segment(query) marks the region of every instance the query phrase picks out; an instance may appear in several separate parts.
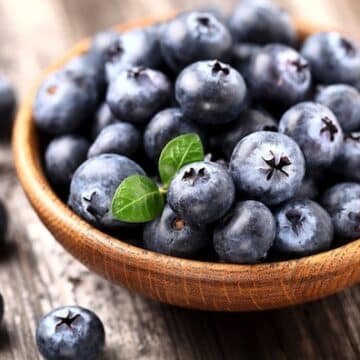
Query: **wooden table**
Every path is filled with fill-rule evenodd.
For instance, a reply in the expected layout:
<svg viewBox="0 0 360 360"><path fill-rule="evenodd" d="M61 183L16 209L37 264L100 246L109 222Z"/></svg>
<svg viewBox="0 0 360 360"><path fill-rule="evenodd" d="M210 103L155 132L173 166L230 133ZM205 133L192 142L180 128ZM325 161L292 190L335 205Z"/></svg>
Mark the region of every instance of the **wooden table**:
<svg viewBox="0 0 360 360"><path fill-rule="evenodd" d="M0 291L6 299L5 321L0 330L0 359L30 360L39 358L34 341L34 333L37 321L45 313L55 307L67 304L78 304L94 310L104 320L107 336L106 359L263 359L360 359L360 288L356 287L324 300L287 309L257 313L232 314L199 312L180 309L150 301L119 287L114 286L88 271L68 255L54 240L41 223L30 207L16 179L8 144L0 144L0 197L5 200L11 215L11 226L8 246L0 255ZM203 5L208 1L192 0L164 0L150 1L110 0L106 1L90 0L0 0L0 72L8 75L17 87L20 98L24 96L41 69L77 40L113 24L137 17L161 14L178 7L189 7L194 4ZM293 10L295 15L343 27L359 37L360 2L356 0L345 0L301 1L291 0L280 2ZM236 1L224 1L228 10Z"/></svg>

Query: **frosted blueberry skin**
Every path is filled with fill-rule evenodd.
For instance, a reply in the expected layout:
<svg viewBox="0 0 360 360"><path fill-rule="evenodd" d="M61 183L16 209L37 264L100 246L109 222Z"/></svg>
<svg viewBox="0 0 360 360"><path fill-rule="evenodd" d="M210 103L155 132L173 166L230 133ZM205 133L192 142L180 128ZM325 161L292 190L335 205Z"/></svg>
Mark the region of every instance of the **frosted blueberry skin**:
<svg viewBox="0 0 360 360"><path fill-rule="evenodd" d="M266 46L260 50L252 57L247 74L247 79L251 95L255 100L264 102L275 103L282 106L289 106L304 100L308 95L311 85L311 74L308 61L295 50L287 46L276 44L272 44Z"/></svg>
<svg viewBox="0 0 360 360"><path fill-rule="evenodd" d="M212 14L208 12L203 12L195 11L193 12L186 12L179 15L164 25L160 39L161 51L167 65L175 71L179 71L188 65L197 61L211 59L227 60L230 54L230 50L232 43L231 35L225 26Z"/></svg>
<svg viewBox="0 0 360 360"><path fill-rule="evenodd" d="M209 61L199 61L189 66L182 71L176 81L175 88L176 98L185 116L199 123L206 124L222 124L227 123L235 119L245 107L247 90L246 85L241 75L234 69L228 65L215 60Z"/></svg>
<svg viewBox="0 0 360 360"><path fill-rule="evenodd" d="M8 216L6 208L2 201L0 199L0 244L3 244L5 240L6 235L8 226ZM1 321L1 315L0 317L0 323ZM0 312L1 314L1 310Z"/></svg>
<svg viewBox="0 0 360 360"><path fill-rule="evenodd" d="M344 141L336 158L332 165L331 170L336 174L340 175L343 179L356 181L360 182L360 132L353 132L345 135Z"/></svg>
<svg viewBox="0 0 360 360"><path fill-rule="evenodd" d="M128 157L135 155L140 148L141 142L141 133L135 126L130 123L121 122L115 124L109 125L102 130L93 143L90 147L88 153L88 159L101 154L110 153L124 155Z"/></svg>
<svg viewBox="0 0 360 360"><path fill-rule="evenodd" d="M99 58L103 63L105 60L105 56L109 46L115 41L119 39L120 34L119 32L111 29L107 30L106 30L99 32L93 36L91 43L90 49L90 53L95 56Z"/></svg>
<svg viewBox="0 0 360 360"><path fill-rule="evenodd" d="M345 132L354 131L360 129L360 93L356 88L349 85L340 84L320 87L315 97L314 101L328 107L335 115L342 128Z"/></svg>
<svg viewBox="0 0 360 360"><path fill-rule="evenodd" d="M105 331L102 323L98 316L91 311L77 306L65 306L52 311L40 319L39 323L36 330L36 341L39 351L45 359L54 360L71 360L75 359L80 360L94 360L98 359L105 345Z"/></svg>
<svg viewBox="0 0 360 360"><path fill-rule="evenodd" d="M127 225L113 218L111 208L112 199L115 192L119 185L127 177L135 174L146 175L141 167L133 161L124 156L115 154L102 154L86 161L77 169L72 179L68 204L78 215L90 223L99 228L110 229Z"/></svg>
<svg viewBox="0 0 360 360"><path fill-rule="evenodd" d="M144 146L147 156L152 160L157 161L159 158L162 150L169 141L174 138L183 134L192 133L197 133L204 138L202 130L194 123L191 120L187 119L179 108L168 108L157 113L146 126L144 134Z"/></svg>
<svg viewBox="0 0 360 360"><path fill-rule="evenodd" d="M301 185L305 172L305 161L302 153L298 145L289 137L280 133L264 131L259 131L244 137L237 145L234 150L230 160L229 169L238 190L246 195L254 198L268 205L275 205L289 199L297 192Z"/></svg>
<svg viewBox="0 0 360 360"><path fill-rule="evenodd" d="M83 74L67 70L61 70L48 76L40 87L36 96L33 106L33 113L37 127L47 133L54 135L70 134L80 128L96 108L98 96L95 81L87 76Z"/></svg>
<svg viewBox="0 0 360 360"><path fill-rule="evenodd" d="M214 248L221 261L234 263L249 264L255 263L265 258L269 250L273 243L275 237L276 231L275 221L271 212L265 205L257 201L249 200L237 203L233 209L224 218L215 229L213 239Z"/></svg>
<svg viewBox="0 0 360 360"><path fill-rule="evenodd" d="M166 204L160 217L145 225L143 236L144 244L145 248L150 250L169 255L188 258L193 257L206 247L208 242L209 236L206 227L192 224L184 220L176 214L174 212L169 205Z"/></svg>
<svg viewBox="0 0 360 360"><path fill-rule="evenodd" d="M103 129L109 125L114 124L120 122L120 120L115 117L112 113L107 103L106 102L102 104L101 104L95 113L92 125L91 134L91 138L94 140L100 133Z"/></svg>
<svg viewBox="0 0 360 360"><path fill-rule="evenodd" d="M277 226L276 237L274 244L274 248L278 253L289 254L296 256L304 256L314 254L329 249L333 240L334 232L332 221L328 213L317 203L308 199L298 199L296 200L291 200L283 205L276 213L275 216Z"/></svg>
<svg viewBox="0 0 360 360"><path fill-rule="evenodd" d="M358 44L351 39L347 38L336 32L321 32L309 36L305 41L301 49L301 53L309 62L314 79L319 83L328 84L357 84L360 80L360 48Z"/></svg>
<svg viewBox="0 0 360 360"><path fill-rule="evenodd" d="M295 45L297 37L294 25L289 14L284 10L272 2L267 0L245 0L235 7L229 20L229 26L234 42L241 43L247 42L260 44L275 43L279 43L289 45Z"/></svg>
<svg viewBox="0 0 360 360"><path fill-rule="evenodd" d="M309 102L304 102L296 105L289 109L281 118L279 124L279 132L286 134L297 142L304 154L307 166L310 171L330 166L340 150L343 142L343 132L334 114L326 107L320 104Z"/></svg>
<svg viewBox="0 0 360 360"><path fill-rule="evenodd" d="M232 205L235 199L235 187L232 179L226 168L216 163L203 161L204 162L196 162L185 166L179 170L170 183L167 198L169 204L176 214L187 221L191 223L203 225L216 221L226 214Z"/></svg>
<svg viewBox="0 0 360 360"><path fill-rule="evenodd" d="M13 124L14 117L16 108L16 96L15 91L13 87L9 81L4 77L0 75L0 138L9 137Z"/></svg>
<svg viewBox="0 0 360 360"><path fill-rule="evenodd" d="M171 84L167 77L159 71L140 67L134 67L120 72L117 77L109 86L106 98L106 101L114 115L124 121L139 124L143 124L149 121L154 114L168 104L171 96Z"/></svg>
<svg viewBox="0 0 360 360"><path fill-rule="evenodd" d="M325 192L321 200L321 202L325 209L330 213L337 236L342 239L349 240L359 239L360 235L360 183L343 182L333 186Z"/></svg>
<svg viewBox="0 0 360 360"><path fill-rule="evenodd" d="M240 140L246 136L254 132L261 131L277 131L277 124L274 118L269 114L263 111L254 109L250 109L244 111L239 115L237 119L230 123L225 132L222 133L217 136L216 143L220 144L220 147L222 151L227 158L231 158L230 157L235 147Z"/></svg>
<svg viewBox="0 0 360 360"><path fill-rule="evenodd" d="M150 27L148 28L141 28L118 34L117 38L113 39L108 45L105 51L105 70L106 78L109 84L116 79L119 73L131 67L138 66L147 67L157 69L159 68L162 62L159 44L158 33L155 28Z"/></svg>
<svg viewBox="0 0 360 360"><path fill-rule="evenodd" d="M85 138L77 135L64 135L54 138L48 145L45 152L45 168L46 174L52 184L63 186L69 186L74 173L79 166L86 160L88 151L90 144Z"/></svg>

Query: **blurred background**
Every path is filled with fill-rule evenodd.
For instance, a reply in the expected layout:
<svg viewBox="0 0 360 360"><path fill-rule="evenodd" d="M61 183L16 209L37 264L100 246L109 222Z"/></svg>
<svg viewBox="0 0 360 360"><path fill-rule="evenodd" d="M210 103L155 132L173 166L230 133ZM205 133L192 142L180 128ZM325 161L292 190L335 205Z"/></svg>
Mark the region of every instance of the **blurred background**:
<svg viewBox="0 0 360 360"><path fill-rule="evenodd" d="M40 222L30 207L16 179L9 146L0 142L0 197L5 199L12 218L9 243L6 253L0 253L0 291L7 300L4 326L0 327L0 359L32 360L40 358L34 342L34 332L37 321L43 314L60 305L78 303L95 311L105 323L108 345L105 359L328 359L360 359L360 335L358 326L360 322L360 288L354 288L324 300L292 308L261 313L231 314L204 313L178 309L145 299L124 289L112 285L95 275L90 273L81 265L73 260L53 239ZM208 1L204 0L0 0L0 73L8 76L15 86L20 100L26 95L43 68L53 61L78 40L112 25L136 18L161 15L176 9L184 9L212 5L221 5L227 12L236 4L237 0ZM360 39L360 0L282 0L277 2L292 12L294 16L325 24L329 28L340 28Z"/></svg>

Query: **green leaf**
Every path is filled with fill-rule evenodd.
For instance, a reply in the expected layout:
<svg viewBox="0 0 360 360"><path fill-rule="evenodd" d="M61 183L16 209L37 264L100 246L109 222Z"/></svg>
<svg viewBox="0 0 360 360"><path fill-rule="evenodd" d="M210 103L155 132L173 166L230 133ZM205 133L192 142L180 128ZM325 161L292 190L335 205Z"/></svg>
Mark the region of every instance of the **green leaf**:
<svg viewBox="0 0 360 360"><path fill-rule="evenodd" d="M194 133L190 133L179 136L171 140L163 149L160 156L158 165L159 169L159 173L164 186L167 187L177 171L185 165L195 162L204 160L204 149L200 137Z"/></svg>
<svg viewBox="0 0 360 360"><path fill-rule="evenodd" d="M151 179L142 175L132 175L122 181L115 193L112 202L112 213L115 218L123 222L136 223L141 223L150 221L159 216L164 206L164 199L160 192L156 183Z"/></svg>

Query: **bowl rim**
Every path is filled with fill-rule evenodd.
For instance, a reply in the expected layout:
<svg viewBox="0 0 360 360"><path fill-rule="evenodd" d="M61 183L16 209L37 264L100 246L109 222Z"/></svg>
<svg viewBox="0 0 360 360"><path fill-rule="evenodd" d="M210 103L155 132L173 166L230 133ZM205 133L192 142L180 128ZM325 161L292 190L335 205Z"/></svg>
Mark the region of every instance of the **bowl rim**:
<svg viewBox="0 0 360 360"><path fill-rule="evenodd" d="M247 281L256 283L259 278L259 274L257 270L279 279L285 264L290 272L295 272L299 269L311 265L320 268L317 277L329 275L328 268L323 266L324 262L331 261L331 258L341 257L344 261L337 263L337 270L345 272L354 267L359 260L357 256L360 250L360 238L334 249L301 258L253 264L239 264L211 262L174 257L141 248L106 234L91 225L77 215L57 196L46 178L43 170L36 129L32 116L32 104L38 88L41 83L46 76L56 70L71 58L84 52L89 48L90 40L86 38L78 43L57 60L44 70L27 97L22 103L16 118L13 134L12 147L16 170L21 184L31 204L48 228L48 224L40 214L44 211L52 213L56 220L63 228L78 233L81 228L79 241L83 247L95 248L105 257L116 258L120 257L123 264L131 265L136 264L145 271L151 265L159 273L174 277L174 272L181 271L181 277L192 279L197 276L213 279L220 282L234 282L246 276ZM129 22L115 27L121 32L134 27L140 27L169 18L169 13L165 17L147 18ZM301 37L325 28L314 25L303 20L296 20L297 28ZM71 245L56 238L71 253ZM310 273L303 275L310 277L314 275ZM360 281L358 275L354 282Z"/></svg>

